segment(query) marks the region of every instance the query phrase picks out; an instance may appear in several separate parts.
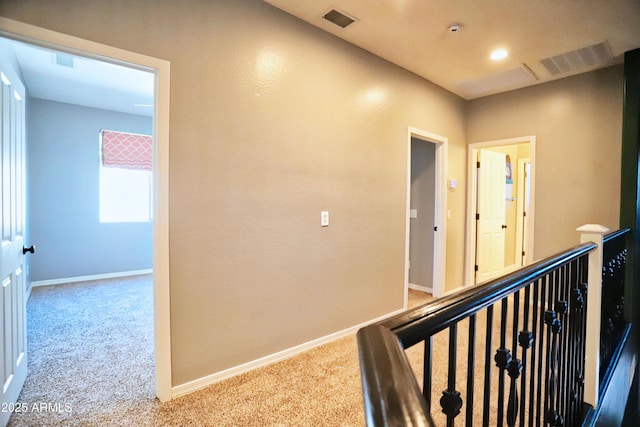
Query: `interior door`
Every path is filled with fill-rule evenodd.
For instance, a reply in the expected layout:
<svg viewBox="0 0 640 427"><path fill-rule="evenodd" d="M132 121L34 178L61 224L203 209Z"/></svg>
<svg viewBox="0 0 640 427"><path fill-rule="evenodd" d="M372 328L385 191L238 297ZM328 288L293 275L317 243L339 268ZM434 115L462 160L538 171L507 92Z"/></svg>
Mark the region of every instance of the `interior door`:
<svg viewBox="0 0 640 427"><path fill-rule="evenodd" d="M506 191L505 178L506 154L483 149L479 150L478 159L479 163L477 185L477 233L476 256L476 283L481 283L499 276L504 272L505 230L505 197Z"/></svg>
<svg viewBox="0 0 640 427"><path fill-rule="evenodd" d="M0 412L0 425L6 425L11 414L12 404L16 402L27 375L25 270L23 253L25 218L25 90L16 73L10 68L8 63L0 56L0 102L1 165L0 169L1 205L2 218L0 226L1 230L0 269L1 288L0 318L2 322L1 357L2 402L3 406Z"/></svg>

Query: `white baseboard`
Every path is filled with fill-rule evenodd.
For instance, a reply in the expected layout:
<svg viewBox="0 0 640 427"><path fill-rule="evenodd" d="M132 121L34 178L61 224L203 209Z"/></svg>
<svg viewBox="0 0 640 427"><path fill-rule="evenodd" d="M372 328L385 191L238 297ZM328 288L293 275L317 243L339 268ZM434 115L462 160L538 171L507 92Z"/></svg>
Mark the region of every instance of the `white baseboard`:
<svg viewBox="0 0 640 427"><path fill-rule="evenodd" d="M415 290L432 294L432 288L415 284L409 283L408 286L409 289L411 289Z"/></svg>
<svg viewBox="0 0 640 427"><path fill-rule="evenodd" d="M331 342L357 332L361 328L373 323L381 321L405 311L401 309L380 317L323 337L284 350L252 361L179 385L172 388L172 399L188 394L234 376L287 359L301 353Z"/></svg>
<svg viewBox="0 0 640 427"><path fill-rule="evenodd" d="M31 288L41 286L46 286L77 282L95 280L123 277L147 274L150 274L154 271L151 269L146 269L142 270L137 270L102 274L73 277L38 281L31 281Z"/></svg>

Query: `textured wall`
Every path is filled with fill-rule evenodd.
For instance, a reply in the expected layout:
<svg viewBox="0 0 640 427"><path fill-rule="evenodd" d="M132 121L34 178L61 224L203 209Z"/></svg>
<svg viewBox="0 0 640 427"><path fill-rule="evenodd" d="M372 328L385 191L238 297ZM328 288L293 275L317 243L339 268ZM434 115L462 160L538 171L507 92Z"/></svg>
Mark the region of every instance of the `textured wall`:
<svg viewBox="0 0 640 427"><path fill-rule="evenodd" d="M535 218L534 255L538 260L579 243L576 227L588 223L598 223L617 230L619 223L620 172L623 77L621 65L529 88L471 101L468 108L467 134L469 142L487 141L536 134Z"/></svg>
<svg viewBox="0 0 640 427"><path fill-rule="evenodd" d="M436 86L256 0L224 1L170 1L4 0L0 5L1 16L171 61L170 174L170 243L172 360L175 386L349 327L402 308L403 300L408 125L449 138L450 172L463 183L465 155L464 101ZM448 198L452 214L447 245L447 286L455 287L462 283L464 220L464 188L460 188ZM331 226L320 228L320 211L330 211Z"/></svg>
<svg viewBox="0 0 640 427"><path fill-rule="evenodd" d="M152 236L151 223L99 223L99 132L103 129L117 130L138 133L151 133L151 118L131 115L30 98L28 104L28 144L29 210L30 242L36 245L37 253L30 257L30 280L36 281L152 268Z"/></svg>

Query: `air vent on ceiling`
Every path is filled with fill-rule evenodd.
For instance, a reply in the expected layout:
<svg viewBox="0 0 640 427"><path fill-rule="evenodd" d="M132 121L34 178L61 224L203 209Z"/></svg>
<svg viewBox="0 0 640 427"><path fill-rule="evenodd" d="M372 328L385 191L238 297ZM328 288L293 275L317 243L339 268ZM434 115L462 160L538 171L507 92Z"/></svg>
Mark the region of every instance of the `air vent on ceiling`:
<svg viewBox="0 0 640 427"><path fill-rule="evenodd" d="M74 68L75 66L74 61L74 57L73 56L61 53L53 53L53 59L55 64L61 66L69 68Z"/></svg>
<svg viewBox="0 0 640 427"><path fill-rule="evenodd" d="M475 79L462 82L457 85L467 96L470 99L507 90L523 87L538 80L538 76L525 64L520 64L519 66L510 69L504 70Z"/></svg>
<svg viewBox="0 0 640 427"><path fill-rule="evenodd" d="M541 62L550 74L554 76L559 74L572 72L608 63L613 59L613 55L607 41L583 48L565 53L541 60Z"/></svg>
<svg viewBox="0 0 640 427"><path fill-rule="evenodd" d="M356 21L356 18L348 15L346 13L339 11L335 9L331 9L322 16L322 18L342 28L346 28L348 26L352 24Z"/></svg>

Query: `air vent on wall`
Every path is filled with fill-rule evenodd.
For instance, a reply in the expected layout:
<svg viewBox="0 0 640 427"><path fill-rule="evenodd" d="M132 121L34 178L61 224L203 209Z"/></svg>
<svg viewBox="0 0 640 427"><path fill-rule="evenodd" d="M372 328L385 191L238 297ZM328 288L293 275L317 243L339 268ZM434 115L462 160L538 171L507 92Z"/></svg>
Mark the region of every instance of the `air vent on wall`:
<svg viewBox="0 0 640 427"><path fill-rule="evenodd" d="M53 56L54 64L65 67L70 68L75 68L74 58L73 56L61 53L53 53Z"/></svg>
<svg viewBox="0 0 640 427"><path fill-rule="evenodd" d="M343 12L339 11L335 9L331 9L322 16L322 18L342 28L346 28L348 26L352 24L356 21L356 18L348 15Z"/></svg>
<svg viewBox="0 0 640 427"><path fill-rule="evenodd" d="M613 55L607 41L583 48L565 53L541 60L542 65L546 68L549 73L553 76L563 73L568 73L608 63L613 59Z"/></svg>

